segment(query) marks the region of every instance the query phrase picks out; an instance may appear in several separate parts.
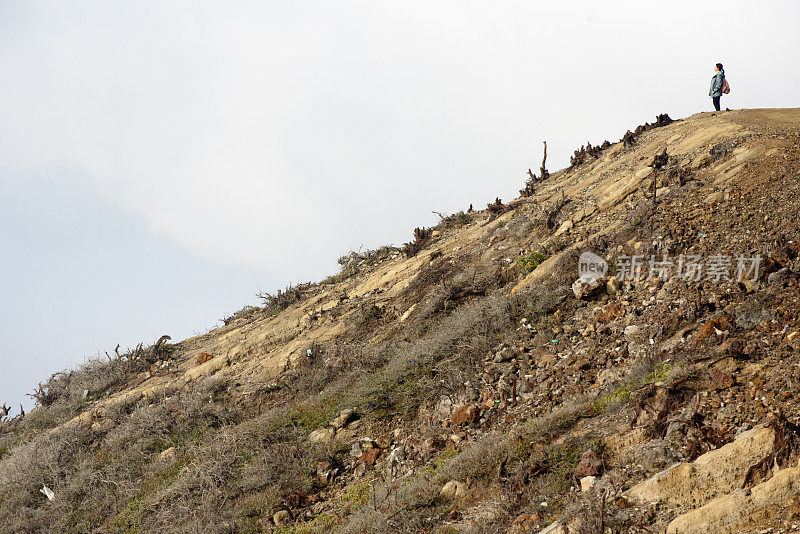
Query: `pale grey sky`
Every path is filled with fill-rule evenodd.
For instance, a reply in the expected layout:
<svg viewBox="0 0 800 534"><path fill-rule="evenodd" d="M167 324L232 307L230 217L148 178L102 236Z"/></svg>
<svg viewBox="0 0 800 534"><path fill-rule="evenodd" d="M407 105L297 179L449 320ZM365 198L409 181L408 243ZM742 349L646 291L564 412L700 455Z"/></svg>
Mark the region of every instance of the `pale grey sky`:
<svg viewBox="0 0 800 534"><path fill-rule="evenodd" d="M322 277L334 270L336 258L347 249L407 240L413 227L435 223L431 210L450 212L516 196L528 167L539 168L542 140L548 140L550 170L565 166L572 150L587 141L617 140L625 130L667 111L675 119L712 107L707 93L714 62L723 61L732 90L724 107L798 107L800 28L800 5L792 1L668 2L384 1L72 1L2 0L0 10L0 242L4 255L0 272L6 285L0 311L0 400L18 403L39 379L117 345L153 341L164 332L179 340L214 324L221 316L254 301L254 291Z"/></svg>

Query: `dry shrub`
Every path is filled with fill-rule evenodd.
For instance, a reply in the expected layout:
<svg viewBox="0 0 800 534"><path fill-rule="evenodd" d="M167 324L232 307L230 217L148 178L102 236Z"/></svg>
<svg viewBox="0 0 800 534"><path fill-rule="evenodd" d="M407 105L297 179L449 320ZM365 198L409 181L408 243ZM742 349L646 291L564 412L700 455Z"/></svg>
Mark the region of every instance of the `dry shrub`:
<svg viewBox="0 0 800 534"><path fill-rule="evenodd" d="M340 272L336 275L330 277L323 282L323 284L329 284L338 283L360 273L365 272L389 259L393 258L400 253L400 249L389 245L385 245L374 250L358 251L351 251L338 259L338 263L340 267Z"/></svg>
<svg viewBox="0 0 800 534"><path fill-rule="evenodd" d="M415 228L413 241L404 244L402 249L407 258L411 258L421 251L430 240L432 235L432 228Z"/></svg>
<svg viewBox="0 0 800 534"><path fill-rule="evenodd" d="M491 290L498 287L499 277L498 269L490 265L486 266L478 265L472 269L463 270L452 276L441 276L439 283L435 285L418 312L418 318L427 319L440 312L451 312L469 297L484 296Z"/></svg>
<svg viewBox="0 0 800 534"><path fill-rule="evenodd" d="M283 290L277 290L275 294L264 291L257 293L256 296L262 300L264 312L269 316L279 313L292 305L303 301L319 290L318 284L309 282L296 285L289 285Z"/></svg>

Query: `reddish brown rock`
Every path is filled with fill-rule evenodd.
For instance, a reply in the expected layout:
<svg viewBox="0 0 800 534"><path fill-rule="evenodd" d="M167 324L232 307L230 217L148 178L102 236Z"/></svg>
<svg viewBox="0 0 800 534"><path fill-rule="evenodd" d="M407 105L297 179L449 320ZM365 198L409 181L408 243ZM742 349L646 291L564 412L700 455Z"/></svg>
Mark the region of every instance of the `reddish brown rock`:
<svg viewBox="0 0 800 534"><path fill-rule="evenodd" d="M578 479L589 476L596 476L600 474L602 469L602 461L592 450L588 450L583 454L574 474Z"/></svg>
<svg viewBox="0 0 800 534"><path fill-rule="evenodd" d="M734 381L733 377L729 374L720 371L714 368L709 368L709 374L711 381L711 389L718 390L727 389L734 385Z"/></svg>
<svg viewBox="0 0 800 534"><path fill-rule="evenodd" d="M365 452L359 457L358 461L363 464L372 466L376 463L382 451L378 448L371 448Z"/></svg>
<svg viewBox="0 0 800 534"><path fill-rule="evenodd" d="M480 414L480 408L475 404L471 404L469 405L461 406L455 410L451 418L451 424L458 426L466 426L476 421Z"/></svg>

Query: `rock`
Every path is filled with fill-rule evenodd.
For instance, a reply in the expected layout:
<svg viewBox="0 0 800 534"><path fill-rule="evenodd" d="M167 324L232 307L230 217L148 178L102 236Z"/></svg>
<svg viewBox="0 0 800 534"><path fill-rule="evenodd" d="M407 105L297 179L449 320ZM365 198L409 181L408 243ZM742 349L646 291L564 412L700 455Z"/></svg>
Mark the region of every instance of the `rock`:
<svg viewBox="0 0 800 534"><path fill-rule="evenodd" d="M726 389L734 385L734 380L732 375L722 372L712 367L708 370L711 381L710 388L717 391L721 390Z"/></svg>
<svg viewBox="0 0 800 534"><path fill-rule="evenodd" d="M408 310L404 312L400 319L401 323L406 321L416 307L416 302L415 304L411 306Z"/></svg>
<svg viewBox="0 0 800 534"><path fill-rule="evenodd" d="M290 513L286 510L280 510L273 515L273 521L276 526L286 526L292 523L292 518Z"/></svg>
<svg viewBox="0 0 800 534"><path fill-rule="evenodd" d="M684 441L686 437L687 426L686 423L679 421L673 421L668 427L664 438L674 447L681 445Z"/></svg>
<svg viewBox="0 0 800 534"><path fill-rule="evenodd" d="M462 497L466 489L464 484L458 481L454 480L449 480L442 488L439 493L439 498L443 500L450 501L454 501Z"/></svg>
<svg viewBox="0 0 800 534"><path fill-rule="evenodd" d="M443 396L436 405L435 410L436 413L439 417L444 418L448 416L452 411L453 407L453 403L452 399L448 396Z"/></svg>
<svg viewBox="0 0 800 534"><path fill-rule="evenodd" d="M173 460L176 456L176 452L175 447L169 447L160 453L160 457L162 460L169 461Z"/></svg>
<svg viewBox="0 0 800 534"><path fill-rule="evenodd" d="M746 293L751 293L759 289L760 284L759 280L755 280L751 278L745 278L740 282L744 285Z"/></svg>
<svg viewBox="0 0 800 534"><path fill-rule="evenodd" d="M643 179L647 177L653 172L653 168L651 167L646 167L637 171L635 175L637 179Z"/></svg>
<svg viewBox="0 0 800 534"><path fill-rule="evenodd" d="M328 442L334 438L335 432L334 428L327 427L312 431L309 435L308 440L312 443L324 443Z"/></svg>
<svg viewBox="0 0 800 534"><path fill-rule="evenodd" d="M677 464L636 485L624 493L632 503L641 504L655 502L661 502L673 507L689 506L693 508L703 505L718 495L732 492L742 485L742 481L751 466L758 463L773 450L775 432L772 428L759 427L743 433L732 442L698 457L694 462Z"/></svg>
<svg viewBox="0 0 800 534"><path fill-rule="evenodd" d="M361 445L357 440L356 442L354 442L349 453L351 457L356 458L360 457L364 452Z"/></svg>
<svg viewBox="0 0 800 534"><path fill-rule="evenodd" d="M639 326L635 325L630 325L624 328L624 336L629 338L638 336L641 332L641 328Z"/></svg>
<svg viewBox="0 0 800 534"><path fill-rule="evenodd" d="M732 148L731 143L727 141L724 141L719 143L710 149L709 153L713 160L716 160L724 157L731 152Z"/></svg>
<svg viewBox="0 0 800 534"><path fill-rule="evenodd" d="M510 528L506 532L506 534L526 534L534 532L538 524L541 519L539 515L535 513L532 514L526 513L517 517Z"/></svg>
<svg viewBox="0 0 800 534"><path fill-rule="evenodd" d="M330 459L319 461L317 464L316 474L318 479L323 485L328 484L334 480L334 479L341 473L334 460L329 458Z"/></svg>
<svg viewBox="0 0 800 534"><path fill-rule="evenodd" d="M467 426L476 421L480 414L480 409L477 404L471 404L456 408L451 418L451 424L458 426Z"/></svg>
<svg viewBox="0 0 800 534"><path fill-rule="evenodd" d="M603 278L590 281L582 279L577 279L572 285L572 290L576 298L580 300L583 299L588 299L599 294L606 285L605 281Z"/></svg>
<svg viewBox="0 0 800 534"><path fill-rule="evenodd" d="M405 458L405 447L401 445L396 448L390 452L387 458L387 462L391 465L398 464L402 462Z"/></svg>
<svg viewBox="0 0 800 534"><path fill-rule="evenodd" d="M54 493L48 486L44 485L39 490L49 501L53 501L55 497Z"/></svg>
<svg viewBox="0 0 800 534"><path fill-rule="evenodd" d="M585 476L580 479L581 489L582 493L586 493L592 490L596 485L598 479L594 476Z"/></svg>
<svg viewBox="0 0 800 534"><path fill-rule="evenodd" d="M362 454L357 460L361 463L371 466L375 465L382 451L378 448L371 448Z"/></svg>
<svg viewBox="0 0 800 534"><path fill-rule="evenodd" d="M789 268L785 267L768 275L767 280L768 284L776 286L780 286L785 284L791 276L791 272Z"/></svg>
<svg viewBox="0 0 800 534"><path fill-rule="evenodd" d="M750 491L734 491L714 499L700 507L677 517L668 526L666 530L667 534L709 534L739 532L752 532L779 517L779 511L794 499L800 492L800 467L790 467L778 471L769 479L752 487ZM771 532L770 528L759 532Z"/></svg>
<svg viewBox="0 0 800 534"><path fill-rule="evenodd" d="M609 295L614 295L620 291L620 285L619 280L615 277L610 277L606 283L606 290Z"/></svg>
<svg viewBox="0 0 800 534"><path fill-rule="evenodd" d="M674 457L671 451L671 448L668 441L661 439L654 439L644 444L641 449L639 455L639 460L641 464L646 470L651 471L661 469L674 461Z"/></svg>
<svg viewBox="0 0 800 534"><path fill-rule="evenodd" d="M516 351L510 347L505 347L496 353L493 361L496 363L500 363L508 361L512 359L516 356Z"/></svg>
<svg viewBox="0 0 800 534"><path fill-rule="evenodd" d="M358 418L358 417L354 409L348 408L349 409L342 410L337 418L330 422L330 426L337 430L338 430L344 427L350 422Z"/></svg>
<svg viewBox="0 0 800 534"><path fill-rule="evenodd" d="M691 163L691 167L695 169L702 167L708 164L712 161L712 156L708 153L702 153L695 157Z"/></svg>
<svg viewBox="0 0 800 534"><path fill-rule="evenodd" d="M588 450L583 454L579 463L574 472L574 476L580 479L584 477L599 475L602 468L602 461L592 450Z"/></svg>
<svg viewBox="0 0 800 534"><path fill-rule="evenodd" d="M563 524L559 522L555 522L542 529L538 534L569 534L568 528Z"/></svg>

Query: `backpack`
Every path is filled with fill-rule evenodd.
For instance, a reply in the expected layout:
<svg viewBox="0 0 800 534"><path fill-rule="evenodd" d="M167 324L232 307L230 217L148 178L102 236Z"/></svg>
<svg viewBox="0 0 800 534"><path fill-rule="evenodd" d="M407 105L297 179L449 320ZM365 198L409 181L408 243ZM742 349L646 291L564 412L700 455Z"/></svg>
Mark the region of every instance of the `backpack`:
<svg viewBox="0 0 800 534"><path fill-rule="evenodd" d="M721 88L721 92L724 94L729 94L730 92L730 87L728 83L726 78L723 78L723 80Z"/></svg>

